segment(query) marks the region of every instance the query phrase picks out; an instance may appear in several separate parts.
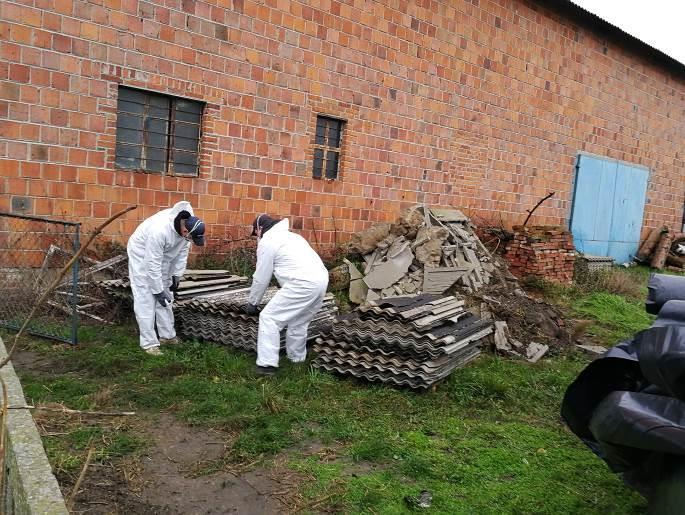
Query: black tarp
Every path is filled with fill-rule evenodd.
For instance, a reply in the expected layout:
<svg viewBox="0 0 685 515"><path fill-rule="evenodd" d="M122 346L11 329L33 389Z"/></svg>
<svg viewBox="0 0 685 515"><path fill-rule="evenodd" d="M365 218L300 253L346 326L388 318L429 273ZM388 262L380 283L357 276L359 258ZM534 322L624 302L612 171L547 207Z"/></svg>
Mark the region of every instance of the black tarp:
<svg viewBox="0 0 685 515"><path fill-rule="evenodd" d="M622 474L626 483L648 498L651 512L662 514L685 513L685 388L685 277L651 274L649 282L649 294L646 310L658 312L658 316L652 327L637 334L631 339L618 344L586 367L568 388L562 402L561 413L569 428L616 472Z"/></svg>

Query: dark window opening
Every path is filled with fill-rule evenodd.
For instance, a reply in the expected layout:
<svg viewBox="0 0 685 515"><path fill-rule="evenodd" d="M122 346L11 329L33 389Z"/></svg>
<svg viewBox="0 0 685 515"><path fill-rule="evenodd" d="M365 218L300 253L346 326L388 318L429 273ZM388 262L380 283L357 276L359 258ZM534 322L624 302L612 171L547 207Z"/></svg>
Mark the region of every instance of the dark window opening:
<svg viewBox="0 0 685 515"><path fill-rule="evenodd" d="M115 166L121 169L140 170L165 175L198 176L200 134L203 103L180 98L157 94L119 86L118 94Z"/></svg>
<svg viewBox="0 0 685 515"><path fill-rule="evenodd" d="M316 128L314 142L313 173L314 178L336 179L338 177L340 158L340 153L344 121L322 116L317 116Z"/></svg>

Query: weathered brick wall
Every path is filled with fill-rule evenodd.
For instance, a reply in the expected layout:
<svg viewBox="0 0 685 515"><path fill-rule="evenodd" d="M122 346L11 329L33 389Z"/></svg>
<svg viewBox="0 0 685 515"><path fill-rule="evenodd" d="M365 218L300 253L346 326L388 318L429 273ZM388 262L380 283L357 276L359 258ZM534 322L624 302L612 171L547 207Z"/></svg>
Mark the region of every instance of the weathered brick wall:
<svg viewBox="0 0 685 515"><path fill-rule="evenodd" d="M521 279L527 276L534 276L561 283L571 283L573 279L575 258L573 238L570 232L561 227L549 226L534 226L530 227L514 226L514 238L507 244L504 256L508 263L510 272Z"/></svg>
<svg viewBox="0 0 685 515"><path fill-rule="evenodd" d="M209 223L214 244L244 236L247 225L258 211L292 217L293 225L313 241L312 228L317 230L317 241L325 244L376 221L393 219L404 205L417 202L459 207L472 215L498 217L509 223L519 223L526 210L552 189L557 196L536 211L535 223L564 224L570 214L575 157L580 150L648 166L651 170L645 226L681 223L685 184L682 149L685 100L684 78L535 3L522 1L296 0L2 0L0 12L0 209L9 210L11 196L32 196L31 214L75 218L94 224L124 206L136 202L142 207L109 230L124 239L141 219L179 199L189 199ZM189 179L115 170L113 165L118 84L205 101L200 178ZM347 119L339 181L311 179L311 146L317 113Z"/></svg>

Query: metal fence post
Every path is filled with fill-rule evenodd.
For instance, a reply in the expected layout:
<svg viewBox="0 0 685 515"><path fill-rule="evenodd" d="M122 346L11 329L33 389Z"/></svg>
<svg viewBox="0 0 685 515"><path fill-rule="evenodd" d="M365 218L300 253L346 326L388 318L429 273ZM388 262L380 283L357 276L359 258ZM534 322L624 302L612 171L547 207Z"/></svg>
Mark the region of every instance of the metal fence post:
<svg viewBox="0 0 685 515"><path fill-rule="evenodd" d="M72 273L72 296L71 300L72 314L71 343L75 345L78 343L78 336L79 314L77 308L78 304L79 270L79 261L78 260L73 264ZM75 231L73 243L73 253L76 254L80 248L80 224L75 226Z"/></svg>

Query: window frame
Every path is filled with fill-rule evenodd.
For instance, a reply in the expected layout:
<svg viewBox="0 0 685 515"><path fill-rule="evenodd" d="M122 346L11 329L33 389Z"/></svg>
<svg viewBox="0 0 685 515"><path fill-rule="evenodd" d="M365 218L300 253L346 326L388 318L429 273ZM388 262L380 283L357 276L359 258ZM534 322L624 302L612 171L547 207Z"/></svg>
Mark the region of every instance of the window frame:
<svg viewBox="0 0 685 515"><path fill-rule="evenodd" d="M148 173L162 176L199 177L202 140L202 125L206 102L127 86L119 84L116 111L116 130L114 154L114 167L119 170ZM132 131L131 138L135 139L136 133L140 134L138 141L126 141L122 136L121 131ZM182 127L189 127L196 133L191 136L183 136L179 134ZM155 132L150 126L164 122L164 132ZM139 152L130 156L123 155L125 148L137 148ZM194 163L181 161L177 158L184 155L194 156ZM163 136L163 143L151 144L150 140L155 135ZM179 140L190 140L190 148L178 147ZM154 161L162 164L161 169L156 169L148 163ZM140 107L127 107L131 110L122 110L122 103ZM178 171L183 167L194 168L194 171ZM126 166L125 159L133 160L132 166ZM151 158L155 151L159 151L156 159ZM129 93L122 95L122 91Z"/></svg>
<svg viewBox="0 0 685 515"><path fill-rule="evenodd" d="M343 138L346 124L346 120L325 114L316 114L314 134L312 144L312 178L319 180L329 180L327 181L339 180L341 169L341 157L343 146ZM335 136L334 132L337 132L337 139L331 142L331 135ZM334 165L330 165L331 161L330 156L335 156ZM323 128L323 133L320 134L319 128ZM320 125L320 121L325 122ZM316 165L319 160L319 166ZM332 169L333 173L329 174Z"/></svg>

